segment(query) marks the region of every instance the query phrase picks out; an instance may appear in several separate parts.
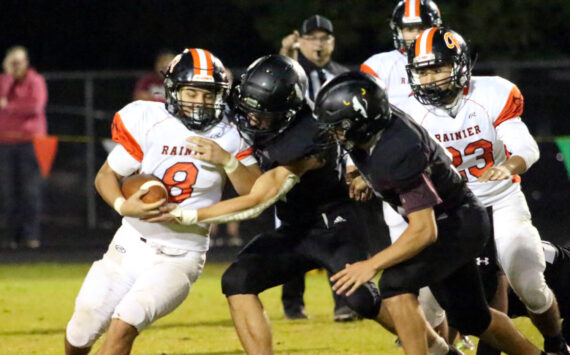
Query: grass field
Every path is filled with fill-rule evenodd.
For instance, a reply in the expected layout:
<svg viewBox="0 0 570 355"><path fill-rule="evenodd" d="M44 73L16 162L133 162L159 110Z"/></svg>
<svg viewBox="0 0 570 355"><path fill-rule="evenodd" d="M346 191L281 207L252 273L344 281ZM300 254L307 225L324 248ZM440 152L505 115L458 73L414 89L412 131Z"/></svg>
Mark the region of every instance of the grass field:
<svg viewBox="0 0 570 355"><path fill-rule="evenodd" d="M75 296L88 269L89 264L24 264L20 265L0 265L0 354L62 354L65 326L72 313ZM332 299L327 281L324 273L315 272L308 275L305 299L310 320L291 321L284 319L279 298L280 287L265 291L261 296L272 323L275 348L277 354L402 354L394 344L395 337L370 320L342 324L332 322ZM201 354L205 355L242 354L241 346L233 328L226 302L220 287L220 276L227 265L210 263L184 303L173 313L160 320L141 334L135 343L133 354ZM542 344L542 339L526 319L516 321L517 326L536 344Z"/></svg>

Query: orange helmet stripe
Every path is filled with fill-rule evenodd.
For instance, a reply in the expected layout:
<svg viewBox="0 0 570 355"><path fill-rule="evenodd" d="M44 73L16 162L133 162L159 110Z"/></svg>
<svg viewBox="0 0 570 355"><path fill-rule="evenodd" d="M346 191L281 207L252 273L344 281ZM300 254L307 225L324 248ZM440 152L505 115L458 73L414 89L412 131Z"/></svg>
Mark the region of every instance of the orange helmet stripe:
<svg viewBox="0 0 570 355"><path fill-rule="evenodd" d="M432 49L433 39L435 33L437 29L438 28L432 28L428 33L428 35L426 43L426 54L430 54L432 53Z"/></svg>
<svg viewBox="0 0 570 355"><path fill-rule="evenodd" d="M427 29L421 32L419 36L416 38L415 51L415 57L426 55L432 53L432 44L434 35L438 28L434 26L433 28Z"/></svg>
<svg viewBox="0 0 570 355"><path fill-rule="evenodd" d="M210 52L206 50L197 48L190 49L192 54L194 63L194 74L196 75L209 76L213 76L213 72L214 72L212 56Z"/></svg>
<svg viewBox="0 0 570 355"><path fill-rule="evenodd" d="M410 18L420 17L420 0L406 0L405 5L405 12L404 17L406 18Z"/></svg>
<svg viewBox="0 0 570 355"><path fill-rule="evenodd" d="M197 50L198 49L192 48L190 51L192 55L194 68L194 75L200 75L201 71L201 68L200 57Z"/></svg>
<svg viewBox="0 0 570 355"><path fill-rule="evenodd" d="M207 75L212 76L213 76L214 72L212 57L211 53L209 51L205 50L204 49L204 53L206 58L206 62L207 66L206 65L207 71Z"/></svg>

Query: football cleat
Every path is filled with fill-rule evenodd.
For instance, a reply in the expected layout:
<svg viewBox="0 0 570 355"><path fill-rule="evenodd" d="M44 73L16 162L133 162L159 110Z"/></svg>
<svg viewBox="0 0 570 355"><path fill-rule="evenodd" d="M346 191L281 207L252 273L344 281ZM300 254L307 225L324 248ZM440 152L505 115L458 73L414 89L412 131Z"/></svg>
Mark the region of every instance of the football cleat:
<svg viewBox="0 0 570 355"><path fill-rule="evenodd" d="M344 306L334 311L334 321L337 322L349 322L359 320L363 318L356 312L347 306Z"/></svg>

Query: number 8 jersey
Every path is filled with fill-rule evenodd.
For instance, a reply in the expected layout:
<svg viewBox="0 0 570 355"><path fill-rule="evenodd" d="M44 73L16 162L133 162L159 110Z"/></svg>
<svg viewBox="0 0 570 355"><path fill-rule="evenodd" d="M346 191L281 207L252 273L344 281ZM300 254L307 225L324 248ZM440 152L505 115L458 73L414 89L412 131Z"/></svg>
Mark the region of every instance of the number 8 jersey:
<svg viewBox="0 0 570 355"><path fill-rule="evenodd" d="M520 117L523 111L524 99L518 88L512 83L500 77L472 77L469 84L464 90L459 102L450 110L420 104L414 97L410 97L401 107L405 112L409 114L433 136L446 147L453 157L453 164L467 182L469 187L486 206L492 205L510 194L520 190L520 177L514 175L512 179L482 183L476 181L485 170L495 165L500 165L512 154L523 158L528 169L539 157L538 146ZM455 115L449 113L455 110Z"/></svg>
<svg viewBox="0 0 570 355"><path fill-rule="evenodd" d="M214 140L220 147L238 158L242 164L248 166L256 163L253 152L240 135L236 127L225 118L215 126L205 131L195 131L187 129L178 119L167 112L163 103L144 101L136 101L126 106L116 113L112 126L112 139L119 144L110 153L107 160L111 168L117 173L123 176L128 176L134 173L152 174L161 179L168 191L170 203L177 203L182 209L195 209L213 204L220 200L226 177L223 167L196 159L191 154L190 144L185 140L193 135ZM163 246L187 250L204 251L208 249L208 225L202 223L194 226L185 226L143 222L137 218L123 217L123 223L131 226L143 237L153 243Z"/></svg>

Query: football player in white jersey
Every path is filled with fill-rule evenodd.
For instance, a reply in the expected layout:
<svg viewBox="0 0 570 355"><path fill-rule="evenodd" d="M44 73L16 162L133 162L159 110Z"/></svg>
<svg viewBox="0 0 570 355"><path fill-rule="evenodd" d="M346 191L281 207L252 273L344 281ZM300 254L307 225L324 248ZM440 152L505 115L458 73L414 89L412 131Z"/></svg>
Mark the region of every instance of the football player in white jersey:
<svg viewBox="0 0 570 355"><path fill-rule="evenodd" d="M390 103L397 106L401 102L405 101L412 93L408 80L406 69L407 59L406 51L419 33L424 29L436 26L440 26L442 22L439 10L435 2L431 0L401 0L396 6L393 11L390 25L395 49L388 52L377 53L369 58L361 65L360 70L377 77L384 82Z"/></svg>
<svg viewBox="0 0 570 355"><path fill-rule="evenodd" d="M220 60L204 49L186 49L172 60L165 74L166 104L147 101L136 101L126 106L115 115L112 127L113 140L118 143L96 176L95 185L102 198L124 218L103 258L92 265L77 297L73 315L67 326L65 348L67 354L87 354L94 343L106 329L110 329L98 354L129 354L136 335L155 320L173 311L187 296L192 285L201 273L209 244L208 225L203 223L192 226L177 224L175 218L171 224L145 222L147 218L158 215L158 210L166 201L145 204L140 200L145 191L140 190L125 200L120 191L120 179L135 173L151 174L161 179L168 190L168 202L177 206L172 212L177 218L184 210L207 206L220 200L224 183L229 179L238 193L247 193L260 172L251 148L241 137L235 125L224 118L224 107L229 85L227 74Z"/></svg>
<svg viewBox="0 0 570 355"><path fill-rule="evenodd" d="M494 234L499 262L512 288L526 306L530 317L545 338L545 350L550 353L569 354L569 350L561 333L560 318L557 300L544 280L545 259L539 234L533 225L528 207L520 186L520 175L529 169L539 158L538 146L521 119L523 108L523 97L516 85L500 77L471 77L472 64L467 45L458 33L443 27L434 27L422 31L408 51L408 71L410 84L415 96L400 106L432 134L452 155L453 163L470 188L486 207L492 207Z"/></svg>

